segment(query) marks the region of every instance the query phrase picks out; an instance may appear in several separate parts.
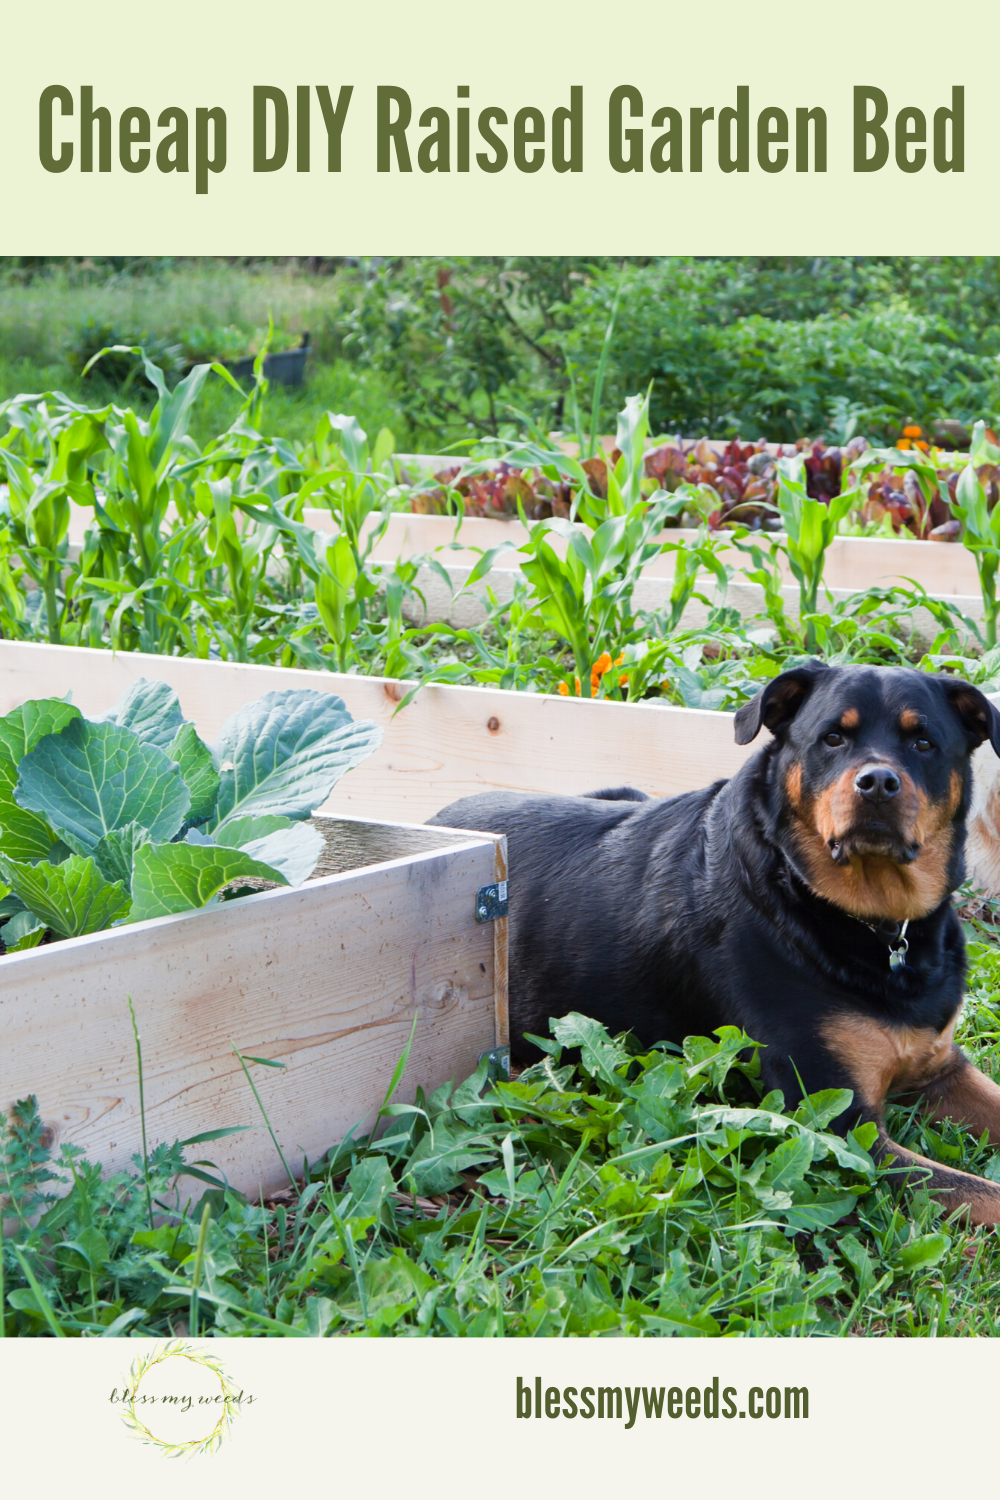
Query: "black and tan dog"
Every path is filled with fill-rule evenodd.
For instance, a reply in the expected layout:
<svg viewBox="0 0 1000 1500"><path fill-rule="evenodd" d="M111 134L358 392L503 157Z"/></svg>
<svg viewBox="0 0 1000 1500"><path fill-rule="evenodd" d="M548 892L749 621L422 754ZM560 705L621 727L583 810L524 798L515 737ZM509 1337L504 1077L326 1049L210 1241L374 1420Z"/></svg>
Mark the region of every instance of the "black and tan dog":
<svg viewBox="0 0 1000 1500"><path fill-rule="evenodd" d="M1000 755L1000 714L981 692L958 680L891 668L827 668L818 664L782 673L736 714L736 739L745 745L766 725L774 737L729 781L669 799L648 799L626 787L573 798L488 792L446 807L432 822L507 834L509 859L511 1028L515 1057L533 1054L521 1033L545 1033L549 1017L576 1010L597 1018L615 1032L630 1029L645 1043L737 1025L762 1044L762 1080L792 1103L802 1093L837 1086L853 1089L854 1103L835 1128L847 1129L860 1118L878 1123L881 1151L913 1165L949 1207L966 1205L973 1222L1000 1223L1000 1185L929 1162L890 1142L882 1124L888 1094L920 1094L934 1117L951 1116L1000 1144L1000 1089L970 1064L951 1040L963 993L965 945L950 896L961 882L972 751L988 739Z"/></svg>

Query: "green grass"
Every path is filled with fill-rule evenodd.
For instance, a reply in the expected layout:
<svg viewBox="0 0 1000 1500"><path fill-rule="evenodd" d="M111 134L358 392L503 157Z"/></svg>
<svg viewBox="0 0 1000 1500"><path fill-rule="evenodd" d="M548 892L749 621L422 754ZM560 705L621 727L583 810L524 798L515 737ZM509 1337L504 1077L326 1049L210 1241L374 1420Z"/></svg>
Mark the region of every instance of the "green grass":
<svg viewBox="0 0 1000 1500"><path fill-rule="evenodd" d="M826 1129L846 1098L830 1090L786 1114L780 1096L761 1097L755 1054L735 1030L646 1053L580 1016L556 1023L545 1060L512 1082L489 1082L485 1062L471 1079L405 1106L383 1107L385 1130L380 1140L348 1140L263 1204L248 1202L197 1167L208 1189L196 1202L176 1195L186 1147L160 1143L130 1172L107 1177L69 1148L52 1163L33 1101L22 1101L10 1124L0 1178L6 1197L3 1332L8 1336L180 1335L197 1319L202 1335L253 1336L996 1336L1000 1246L994 1229L969 1230L922 1191L903 1187L868 1157L873 1126L841 1140ZM962 1044L987 1073L1000 1067L1000 946L991 928L976 934ZM949 1122L932 1127L913 1112L894 1109L889 1123L896 1139L950 1165L1000 1179L1000 1153ZM270 1131L266 1105L293 1082L282 1071L246 1093L247 1115ZM202 1155L213 1135L187 1142ZM50 1197L57 1173L66 1196Z"/></svg>
<svg viewBox="0 0 1000 1500"><path fill-rule="evenodd" d="M219 259L179 263L142 274L121 273L110 276L100 267L89 273L85 265L51 268L27 281L9 272L0 289L0 348L6 358L52 363L61 359L78 326L89 320L103 322L164 338L188 327L236 325L248 331L266 331L269 316L277 328L296 336L308 329L314 337L322 336L336 316L341 294L341 278L308 276L293 265L240 266Z"/></svg>
<svg viewBox="0 0 1000 1500"><path fill-rule="evenodd" d="M365 429L374 435L384 426L401 428L398 410L377 374L357 367L344 360L307 367L306 381L300 389L271 385L261 430L264 437L280 437L304 443L312 438L319 417L327 410L355 414ZM84 380L64 363L43 364L26 358L12 359L0 353L0 390L5 396L58 389L93 408L120 398L122 393L91 375ZM190 429L200 448L233 422L241 404L235 392L214 375L205 389ZM134 386L126 399L140 414L147 414L153 403L154 393Z"/></svg>
<svg viewBox="0 0 1000 1500"><path fill-rule="evenodd" d="M80 327L89 322L114 327L124 336L173 342L186 331L233 326L244 333L251 348L258 348L272 318L281 342L293 345L304 331L310 331L313 350L302 389L271 387L264 426L265 433L307 442L323 410L350 411L372 434L385 425L401 432L405 424L387 383L377 370L353 364L339 356L339 344L344 288L342 276L309 276L293 265L240 266L218 261L195 261L140 275L89 273L84 268L53 268L25 282L8 272L0 281L0 397L55 388L92 406L114 399L147 410L155 393L142 383L133 383L125 393L101 378L99 365L83 379L73 354ZM237 396L220 380L213 378L201 401L191 431L200 446L231 423L240 405Z"/></svg>

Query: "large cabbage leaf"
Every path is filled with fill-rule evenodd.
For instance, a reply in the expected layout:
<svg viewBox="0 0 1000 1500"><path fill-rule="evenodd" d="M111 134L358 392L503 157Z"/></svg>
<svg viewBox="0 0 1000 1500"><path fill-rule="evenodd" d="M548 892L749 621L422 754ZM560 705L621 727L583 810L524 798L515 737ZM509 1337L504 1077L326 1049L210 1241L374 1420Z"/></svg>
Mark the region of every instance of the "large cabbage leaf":
<svg viewBox="0 0 1000 1500"><path fill-rule="evenodd" d="M183 723L166 751L168 757L179 765L182 776L189 789L191 799L189 815L192 820L200 821L208 817L215 808L220 782L211 752L198 736L192 723Z"/></svg>
<svg viewBox="0 0 1000 1500"><path fill-rule="evenodd" d="M200 908L235 880L245 877L260 878L283 885L289 883L281 872L241 851L216 846L183 842L150 844L137 849L134 859L130 921L134 922Z"/></svg>
<svg viewBox="0 0 1000 1500"><path fill-rule="evenodd" d="M190 793L178 766L154 745L143 743L133 731L110 723L93 723L81 718L71 721L61 733L47 735L21 761L14 795L17 805L45 817L52 828L77 855L91 855L102 837L134 821L154 839L170 839L181 829L190 805Z"/></svg>
<svg viewBox="0 0 1000 1500"><path fill-rule="evenodd" d="M0 875L30 911L59 937L68 938L105 929L128 911L129 898L121 883L106 881L92 859L74 855L57 865L41 862L34 865L9 859L0 854Z"/></svg>
<svg viewBox="0 0 1000 1500"><path fill-rule="evenodd" d="M176 693L166 682L141 678L130 686L115 707L92 721L99 723L111 723L131 730L145 743L166 751L185 722Z"/></svg>
<svg viewBox="0 0 1000 1500"><path fill-rule="evenodd" d="M79 709L62 699L40 699L26 702L0 719L0 850L11 859L33 862L47 857L54 842L54 836L44 819L18 805L13 798L20 761L41 739L62 729L72 720L81 718Z"/></svg>
<svg viewBox="0 0 1000 1500"><path fill-rule="evenodd" d="M324 838L311 824L299 822L240 845L244 853L277 869L292 886L300 886L313 872L324 846Z"/></svg>
<svg viewBox="0 0 1000 1500"><path fill-rule="evenodd" d="M326 800L339 778L370 755L382 741L382 729L372 721L354 721L339 696L304 689L271 692L236 712L226 723L212 751L221 776L219 798L209 831L222 829L235 816L275 814L302 821Z"/></svg>

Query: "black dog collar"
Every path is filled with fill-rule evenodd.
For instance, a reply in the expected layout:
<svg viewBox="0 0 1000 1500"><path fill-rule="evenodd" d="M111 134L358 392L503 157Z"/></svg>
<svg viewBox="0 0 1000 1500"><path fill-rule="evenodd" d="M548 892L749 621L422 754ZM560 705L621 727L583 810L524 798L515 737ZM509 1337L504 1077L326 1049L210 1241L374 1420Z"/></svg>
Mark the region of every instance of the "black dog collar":
<svg viewBox="0 0 1000 1500"><path fill-rule="evenodd" d="M886 920L876 923L855 917L860 922L877 935L886 938L889 943L889 965L892 972L896 972L905 966L906 955L908 951L906 936L909 918L901 923Z"/></svg>

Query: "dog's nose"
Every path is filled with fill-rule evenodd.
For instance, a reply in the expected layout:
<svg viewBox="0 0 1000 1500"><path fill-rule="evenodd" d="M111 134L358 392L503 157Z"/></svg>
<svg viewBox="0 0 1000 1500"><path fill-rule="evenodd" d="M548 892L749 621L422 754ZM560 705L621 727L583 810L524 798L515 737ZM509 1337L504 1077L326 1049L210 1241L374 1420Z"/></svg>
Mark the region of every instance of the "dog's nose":
<svg viewBox="0 0 1000 1500"><path fill-rule="evenodd" d="M889 800L899 793L901 786L900 778L890 766L876 764L864 767L855 777L854 785L857 792L867 800L876 803Z"/></svg>

